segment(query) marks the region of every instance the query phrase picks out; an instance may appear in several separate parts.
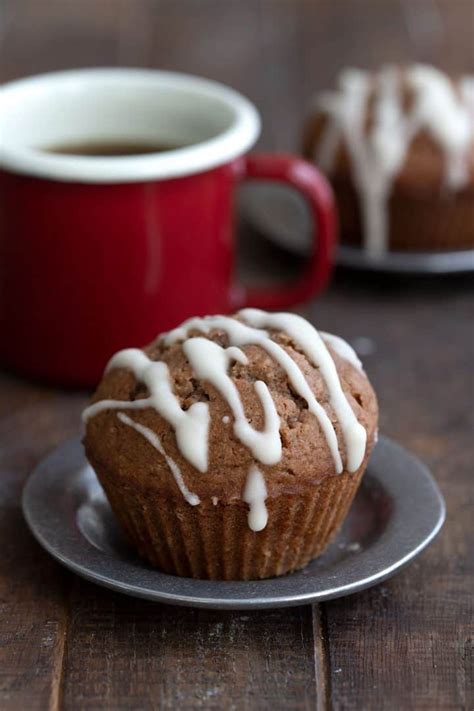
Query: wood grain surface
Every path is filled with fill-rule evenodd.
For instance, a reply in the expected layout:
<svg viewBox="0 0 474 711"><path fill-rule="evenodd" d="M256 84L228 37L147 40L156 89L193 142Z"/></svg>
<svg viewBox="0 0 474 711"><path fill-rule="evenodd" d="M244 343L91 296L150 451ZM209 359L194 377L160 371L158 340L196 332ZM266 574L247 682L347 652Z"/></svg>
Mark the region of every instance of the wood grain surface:
<svg viewBox="0 0 474 711"><path fill-rule="evenodd" d="M299 310L320 328L338 333L367 353L363 361L380 399L382 431L415 452L430 466L447 500L448 520L440 537L414 564L391 580L357 595L317 606L251 613L213 612L163 606L132 599L95 587L62 569L44 553L29 534L20 512L21 487L34 465L57 444L80 431L79 415L88 393L49 388L3 372L0 379L0 709L273 709L404 710L471 709L474 705L472 641L474 570L472 549L474 357L474 303L472 279L376 277L339 270L324 296ZM0 81L63 67L119 64L173 68L219 79L244 92L260 106L264 122L262 147L297 149L301 122L311 93L330 83L343 65L375 66L383 61L431 61L453 72L474 71L472 39L474 8L472 1L284 0L80 0L3 0L0 4ZM243 233L243 276L257 281L270 272L274 278L289 278L300 263L266 244L248 228Z"/></svg>

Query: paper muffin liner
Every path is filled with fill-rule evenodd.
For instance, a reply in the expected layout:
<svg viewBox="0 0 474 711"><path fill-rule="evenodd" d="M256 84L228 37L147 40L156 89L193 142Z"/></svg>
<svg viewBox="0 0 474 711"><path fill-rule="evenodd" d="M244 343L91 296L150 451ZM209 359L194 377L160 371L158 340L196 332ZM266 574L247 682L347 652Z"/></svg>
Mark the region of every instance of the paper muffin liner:
<svg viewBox="0 0 474 711"><path fill-rule="evenodd" d="M248 527L248 506L242 501L218 502L215 506L210 499L194 507L184 501L170 500L150 492L122 485L120 479L101 466L96 466L96 472L121 526L142 557L165 573L203 579L248 580L272 577L299 569L323 552L339 529L347 513L361 480L362 472L328 477L307 494L267 498L268 520L267 527L258 533Z"/></svg>
<svg viewBox="0 0 474 711"><path fill-rule="evenodd" d="M474 203L473 194L466 191L457 193L449 192L430 195L420 195L412 194L407 191L395 190L388 204L389 228L388 246L391 251L444 251L468 249L474 248ZM356 246L362 246L363 242L360 212L360 200L351 183L340 179L333 184L340 217L341 243Z"/></svg>

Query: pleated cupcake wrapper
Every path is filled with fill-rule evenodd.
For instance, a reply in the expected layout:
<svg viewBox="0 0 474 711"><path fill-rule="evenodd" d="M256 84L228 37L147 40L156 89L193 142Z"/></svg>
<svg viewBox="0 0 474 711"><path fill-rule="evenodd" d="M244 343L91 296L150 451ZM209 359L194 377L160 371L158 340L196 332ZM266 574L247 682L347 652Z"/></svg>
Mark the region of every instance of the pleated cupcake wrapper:
<svg viewBox="0 0 474 711"><path fill-rule="evenodd" d="M184 501L180 503L135 490L122 491L118 480L99 468L97 473L116 515L130 540L143 558L164 572L177 575L204 579L249 580L276 576L304 567L308 562L322 553L336 533L346 515L358 487L362 474L336 476L328 478L306 495L280 496L266 501L269 514L267 527L262 531L254 532L247 525L248 506L243 502L219 503L215 506L208 502L192 507Z"/></svg>
<svg viewBox="0 0 474 711"><path fill-rule="evenodd" d="M419 200L411 199L407 196L397 196L393 199L391 209L392 218L390 236L390 247L394 250L418 250L422 251L467 249L474 247L474 236L472 226L474 219L474 202L472 197L460 196L453 194L447 194L445 198L441 196L432 200Z"/></svg>
<svg viewBox="0 0 474 711"><path fill-rule="evenodd" d="M394 251L441 251L474 248L474 237L472 226L474 219L474 201L472 195L449 193L423 197L419 197L397 192L391 198L389 210L389 248ZM341 180L337 182L335 192L340 214L342 243L354 245L362 245L360 210L360 199L352 186Z"/></svg>

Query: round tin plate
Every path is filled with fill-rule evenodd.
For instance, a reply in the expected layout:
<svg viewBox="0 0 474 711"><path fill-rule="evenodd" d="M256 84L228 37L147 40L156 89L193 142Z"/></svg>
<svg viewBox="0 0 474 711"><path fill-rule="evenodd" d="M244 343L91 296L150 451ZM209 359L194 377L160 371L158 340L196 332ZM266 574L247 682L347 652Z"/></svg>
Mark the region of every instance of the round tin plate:
<svg viewBox="0 0 474 711"><path fill-rule="evenodd" d="M240 206L244 215L266 238L286 250L298 256L307 256L311 251L311 244L309 216L303 198L293 190L283 185L257 184L250 184L242 188ZM336 260L338 265L363 270L409 274L445 274L466 273L474 271L474 249L454 251L432 252L388 252L375 258L360 248L341 245L338 249Z"/></svg>
<svg viewBox="0 0 474 711"><path fill-rule="evenodd" d="M102 490L84 455L79 439L66 442L40 463L27 482L23 495L23 511L30 528L41 545L62 564L87 579L126 594L166 603L210 608L233 609L282 607L336 598L367 588L391 576L415 558L434 538L444 522L445 508L443 499L427 468L410 453L386 438L380 438L352 508L340 533L325 554L301 571L277 578L250 582L205 581L166 575L146 565L130 548L121 533Z"/></svg>

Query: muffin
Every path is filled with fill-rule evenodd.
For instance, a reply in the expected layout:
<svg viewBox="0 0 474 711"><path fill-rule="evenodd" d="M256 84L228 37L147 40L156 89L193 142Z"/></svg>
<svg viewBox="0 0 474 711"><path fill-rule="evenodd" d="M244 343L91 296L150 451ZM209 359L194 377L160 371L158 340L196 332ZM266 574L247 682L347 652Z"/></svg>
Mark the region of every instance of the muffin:
<svg viewBox="0 0 474 711"><path fill-rule="evenodd" d="M388 251L422 251L455 250L474 248L474 76L454 81L432 67L415 65L405 68L388 67L375 74L346 69L340 76L337 90L317 97L304 134L303 153L328 175L333 185L340 214L341 240L345 244L363 247L370 256L378 257Z"/></svg>
<svg viewBox="0 0 474 711"><path fill-rule="evenodd" d="M305 320L294 314L273 314L247 308L232 317L216 316L190 319L176 329L162 335L144 349L126 349L113 356L90 405L84 412L86 453L127 536L143 558L166 573L208 579L243 580L271 577L301 568L325 549L342 523L357 490L375 440L378 414L376 397L353 349L341 339L318 331Z"/></svg>

